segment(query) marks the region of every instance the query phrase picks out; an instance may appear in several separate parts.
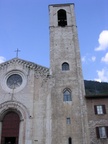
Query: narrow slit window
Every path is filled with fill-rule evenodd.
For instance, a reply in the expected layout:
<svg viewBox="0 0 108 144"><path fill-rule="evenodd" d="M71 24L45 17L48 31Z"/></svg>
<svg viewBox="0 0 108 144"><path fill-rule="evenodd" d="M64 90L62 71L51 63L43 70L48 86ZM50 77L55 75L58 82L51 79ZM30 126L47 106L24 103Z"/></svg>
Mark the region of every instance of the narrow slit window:
<svg viewBox="0 0 108 144"><path fill-rule="evenodd" d="M72 144L72 140L70 136L68 139L68 144Z"/></svg>
<svg viewBox="0 0 108 144"><path fill-rule="evenodd" d="M62 9L61 8L58 12L58 26L65 27L67 24L67 20L66 11Z"/></svg>
<svg viewBox="0 0 108 144"><path fill-rule="evenodd" d="M71 119L68 117L66 120L67 125L68 124L71 124Z"/></svg>

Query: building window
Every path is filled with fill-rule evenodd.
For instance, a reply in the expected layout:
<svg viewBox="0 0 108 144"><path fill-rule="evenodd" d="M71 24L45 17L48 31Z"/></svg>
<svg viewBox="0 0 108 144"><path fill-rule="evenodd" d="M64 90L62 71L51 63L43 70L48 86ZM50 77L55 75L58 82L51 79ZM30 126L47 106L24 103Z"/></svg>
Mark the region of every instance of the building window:
<svg viewBox="0 0 108 144"><path fill-rule="evenodd" d="M66 101L72 101L71 95L71 91L69 89L65 89L63 93L63 100Z"/></svg>
<svg viewBox="0 0 108 144"><path fill-rule="evenodd" d="M72 140L70 136L68 139L68 144L72 144Z"/></svg>
<svg viewBox="0 0 108 144"><path fill-rule="evenodd" d="M62 64L62 71L66 71L69 70L69 64L65 62Z"/></svg>
<svg viewBox="0 0 108 144"><path fill-rule="evenodd" d="M62 9L61 8L58 12L58 26L65 27L67 24L67 20L66 11Z"/></svg>
<svg viewBox="0 0 108 144"><path fill-rule="evenodd" d="M107 127L101 126L103 127L96 127L97 138L108 138L108 127Z"/></svg>
<svg viewBox="0 0 108 144"><path fill-rule="evenodd" d="M66 121L67 124L71 124L71 119L69 118L67 118Z"/></svg>
<svg viewBox="0 0 108 144"><path fill-rule="evenodd" d="M106 114L106 110L105 105L96 105L94 106L95 114L101 115L99 114Z"/></svg>

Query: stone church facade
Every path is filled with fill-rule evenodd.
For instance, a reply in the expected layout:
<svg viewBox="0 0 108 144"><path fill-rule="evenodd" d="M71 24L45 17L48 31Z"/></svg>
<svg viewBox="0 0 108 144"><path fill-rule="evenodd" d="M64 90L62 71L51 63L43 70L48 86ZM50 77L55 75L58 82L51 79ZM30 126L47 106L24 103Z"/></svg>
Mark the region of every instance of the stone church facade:
<svg viewBox="0 0 108 144"><path fill-rule="evenodd" d="M83 80L81 63L79 46L78 41L77 29L74 11L74 4L57 4L53 5L49 5L50 23L50 68L43 67L35 63L24 60L17 58L12 59L1 64L0 65L0 144L7 144L11 141L11 144L72 144L101 144L103 141L96 138L96 134L91 134L91 127L95 127L95 120L94 118L90 126L91 119L88 115L87 110L89 113L90 105L91 101L86 98L85 95L84 82ZM101 123L102 132L106 132L102 124L108 125L107 120L103 120ZM104 138L104 144L108 144L105 136Z"/></svg>

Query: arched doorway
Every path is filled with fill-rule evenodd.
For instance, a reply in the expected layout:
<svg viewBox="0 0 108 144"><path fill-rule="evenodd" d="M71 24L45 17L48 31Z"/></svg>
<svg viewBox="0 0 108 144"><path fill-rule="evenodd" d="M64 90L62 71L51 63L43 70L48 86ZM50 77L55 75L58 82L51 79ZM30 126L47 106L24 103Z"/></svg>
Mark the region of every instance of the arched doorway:
<svg viewBox="0 0 108 144"><path fill-rule="evenodd" d="M19 129L20 119L18 114L12 111L11 111L7 113L6 114L3 119L2 124L2 134L1 137L2 135L1 144L18 144L19 133Z"/></svg>

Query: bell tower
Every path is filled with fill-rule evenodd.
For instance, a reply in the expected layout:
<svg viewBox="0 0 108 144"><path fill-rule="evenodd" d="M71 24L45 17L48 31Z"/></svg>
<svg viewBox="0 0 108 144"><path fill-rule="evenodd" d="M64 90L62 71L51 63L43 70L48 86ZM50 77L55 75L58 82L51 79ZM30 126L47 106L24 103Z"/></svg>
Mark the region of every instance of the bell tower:
<svg viewBox="0 0 108 144"><path fill-rule="evenodd" d="M54 85L52 88L51 92L52 112L52 118L51 116L52 121L52 125L51 131L52 129L51 138L52 136L51 144L64 144L62 143L69 144L89 144L88 129L87 113L86 109L85 96L84 84L83 80L81 63L79 46L78 41L77 29L74 10L74 5L73 3L71 4L57 4L51 5L49 6L50 22L50 67L51 75L53 76L54 80Z"/></svg>

